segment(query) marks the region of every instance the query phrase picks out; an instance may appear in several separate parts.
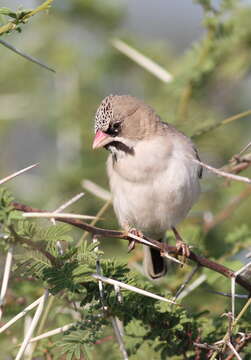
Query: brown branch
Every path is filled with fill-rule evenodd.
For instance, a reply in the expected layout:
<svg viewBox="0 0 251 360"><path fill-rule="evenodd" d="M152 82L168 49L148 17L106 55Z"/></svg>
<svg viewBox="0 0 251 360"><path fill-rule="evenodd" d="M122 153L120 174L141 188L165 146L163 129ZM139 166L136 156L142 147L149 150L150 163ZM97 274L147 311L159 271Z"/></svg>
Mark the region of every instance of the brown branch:
<svg viewBox="0 0 251 360"><path fill-rule="evenodd" d="M140 244L140 240L137 240L125 232L104 229L93 226L86 223L77 219L59 218L58 217L58 221L64 222L79 228L99 237L119 238L121 239L139 242ZM220 264L206 258L202 256L198 255L191 251L188 258L194 261L199 265L210 269L219 273L228 278L234 277L235 276L234 272L230 269ZM158 248L162 252L166 252L170 254L182 255L181 250L177 252L177 247L151 239L144 237L144 239L151 243L153 248ZM17 210L25 212L46 212L39 209L33 208L29 206L15 202L11 205ZM246 280L245 278L240 275L236 276L236 282L243 287L251 294L251 283Z"/></svg>
<svg viewBox="0 0 251 360"><path fill-rule="evenodd" d="M228 164L221 168L221 170L228 172L230 172L236 174L241 173L239 172L246 170L250 165L251 167L251 153L249 153L247 154L242 156L236 155L234 155Z"/></svg>
<svg viewBox="0 0 251 360"><path fill-rule="evenodd" d="M239 352L246 346L250 343L251 339L251 334L247 334L249 335L244 335L246 336L242 339L243 338L238 338L236 342L237 344L235 346L236 351ZM235 354L232 353L226 357L225 360L230 360L234 359L235 355Z"/></svg>

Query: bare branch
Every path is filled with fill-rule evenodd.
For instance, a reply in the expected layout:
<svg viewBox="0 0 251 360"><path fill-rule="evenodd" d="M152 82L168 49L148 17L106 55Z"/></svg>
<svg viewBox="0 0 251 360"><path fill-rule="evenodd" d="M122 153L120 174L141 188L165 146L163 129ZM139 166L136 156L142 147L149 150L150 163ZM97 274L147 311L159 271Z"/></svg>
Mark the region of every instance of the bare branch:
<svg viewBox="0 0 251 360"><path fill-rule="evenodd" d="M2 185L6 182L14 178L19 175L24 174L22 173L26 172L31 169L39 165L39 163L36 163L16 172L6 177L1 180L0 181L0 185Z"/></svg>
<svg viewBox="0 0 251 360"><path fill-rule="evenodd" d="M27 218L39 218L58 219L62 218L75 219L94 219L97 217L95 216L83 215L79 214L65 213L59 213L55 211L53 212L49 212L39 213L41 212L24 213L23 216Z"/></svg>
<svg viewBox="0 0 251 360"><path fill-rule="evenodd" d="M238 360L242 360L242 359L234 347L231 343L232 342L228 342L227 344L230 349L234 355L235 355Z"/></svg>
<svg viewBox="0 0 251 360"><path fill-rule="evenodd" d="M133 238L130 234L120 231L110 230L99 228L83 222L77 219L60 218L59 221L70 224L88 232L99 237L118 238L125 240L134 240L137 242L141 242L138 240ZM197 263L197 264L210 269L219 273L228 278L235 276L232 270L220 264L201 256L194 253L191 250L188 258ZM147 245L159 249L162 253L165 252L172 254L181 255L181 251L177 251L177 247L151 239L144 237L144 239L150 243ZM25 212L43 212L42 210L33 208L29 206L15 202L11 205L17 210ZM239 274L236 278L236 282L243 287L249 292L251 293L251 283L246 279Z"/></svg>
<svg viewBox="0 0 251 360"><path fill-rule="evenodd" d="M8 322L0 328L0 334L4 332L6 330L18 320L27 314L27 312L28 312L33 309L37 306L39 305L39 304L43 299L44 295L43 295L40 297L18 314Z"/></svg>
<svg viewBox="0 0 251 360"><path fill-rule="evenodd" d="M122 335L119 328L118 322L118 318L116 317L111 317L111 320L114 331L117 341L119 345L119 348L123 356L123 358L124 360L128 360L129 359L128 356L124 343Z"/></svg>
<svg viewBox="0 0 251 360"><path fill-rule="evenodd" d="M178 305L180 305L171 300L155 294L145 290L137 288L137 287L130 285L124 283L113 279L109 278L96 274L92 274L92 277L103 282L113 285L118 285L118 286L127 290L135 292L145 296L147 296L155 299L174 304Z"/></svg>
<svg viewBox="0 0 251 360"><path fill-rule="evenodd" d="M12 45L8 42L7 42L2 39L0 39L0 43L4 46L17 54L30 61L40 66L45 69L50 71L54 73L56 72L55 70L44 63L42 62L38 59L32 56L25 53L19 49L18 49Z"/></svg>
<svg viewBox="0 0 251 360"><path fill-rule="evenodd" d="M61 212L74 203L84 196L84 193L82 192L76 195L66 202L60 206L53 212L58 213L60 213Z"/></svg>
<svg viewBox="0 0 251 360"><path fill-rule="evenodd" d="M230 123L237 120L251 115L251 110L247 110L247 111L242 112L224 119L211 125L205 127L195 132L192 136L192 138L196 138L211 131L216 129L217 128Z"/></svg>
<svg viewBox="0 0 251 360"><path fill-rule="evenodd" d="M93 182L89 180L85 179L86 180L83 180L81 184L83 188L87 190L92 194L103 200L107 201L111 200L111 193L105 189Z"/></svg>
<svg viewBox="0 0 251 360"><path fill-rule="evenodd" d="M186 286L190 281L199 269L200 268L197 264L187 276L182 284L178 289L175 295L175 299L174 297L175 301L183 291L184 290Z"/></svg>
<svg viewBox="0 0 251 360"><path fill-rule="evenodd" d="M203 274L197 278L192 284L182 291L182 292L178 297L179 300L183 299L186 296L192 291L201 285L207 278L205 274Z"/></svg>
<svg viewBox="0 0 251 360"><path fill-rule="evenodd" d="M54 329L42 334L30 339L29 343L31 343L36 342L45 338L53 336L64 332L71 328L71 327L75 325L74 323L70 323L70 324L65 325L61 327Z"/></svg>
<svg viewBox="0 0 251 360"><path fill-rule="evenodd" d="M251 184L251 179L247 177L240 176L225 172L219 169L217 169L200 161L196 159L192 158L193 161L199 164L205 168L218 175L229 179L232 180L243 182L250 184Z"/></svg>
<svg viewBox="0 0 251 360"><path fill-rule="evenodd" d="M245 155L241 156L239 156L243 151L241 151L240 154L233 155L228 164L222 167L221 170L232 173L237 174L251 166L251 154L250 152ZM244 150L246 148L242 149Z"/></svg>
<svg viewBox="0 0 251 360"><path fill-rule="evenodd" d="M251 340L251 333L249 334L243 336L245 337L241 337L236 340L236 344L235 347L236 351L240 352L243 348L249 344ZM226 360L230 360L234 359L235 355L233 352L232 354L231 354L224 359Z"/></svg>
<svg viewBox="0 0 251 360"><path fill-rule="evenodd" d="M49 295L49 294L48 290L46 290L38 306L29 328L22 344L15 359L15 360L19 360L21 359L28 344L36 327L39 320L43 311L45 303Z"/></svg>
<svg viewBox="0 0 251 360"><path fill-rule="evenodd" d="M2 316L3 310L2 311L3 306L5 297L7 290L10 274L13 256L13 246L8 249L8 251L6 257L5 265L4 269L4 273L2 283L0 297L0 321Z"/></svg>
<svg viewBox="0 0 251 360"><path fill-rule="evenodd" d="M124 54L134 61L139 65L154 75L159 79L164 82L167 83L171 82L173 80L173 76L166 70L162 67L132 47L128 45L124 42L118 39L114 39L111 44L118 50L122 53Z"/></svg>
<svg viewBox="0 0 251 360"><path fill-rule="evenodd" d="M239 156L248 150L251 146L251 142L249 142L245 147L241 149L241 150L238 154L233 157L235 158L239 158Z"/></svg>

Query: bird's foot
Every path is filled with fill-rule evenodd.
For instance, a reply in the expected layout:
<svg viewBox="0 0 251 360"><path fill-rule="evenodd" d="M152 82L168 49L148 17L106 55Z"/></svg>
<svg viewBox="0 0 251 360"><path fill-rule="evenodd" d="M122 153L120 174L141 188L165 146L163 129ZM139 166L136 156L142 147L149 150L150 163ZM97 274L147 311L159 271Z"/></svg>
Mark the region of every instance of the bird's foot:
<svg viewBox="0 0 251 360"><path fill-rule="evenodd" d="M181 252L182 259L182 263L185 263L187 258L190 256L190 251L189 246L185 243L176 229L176 228L173 227L172 229L174 233L176 240L176 245L177 253L179 253Z"/></svg>
<svg viewBox="0 0 251 360"><path fill-rule="evenodd" d="M143 238L143 233L134 228L128 228L127 233L129 235L131 234L141 238ZM133 250L134 250L136 242L136 240L131 240L130 238L128 246L128 253L129 253Z"/></svg>
<svg viewBox="0 0 251 360"><path fill-rule="evenodd" d="M187 258L190 256L190 250L188 245L182 240L177 240L176 242L176 246L177 252L180 252L181 250L182 257Z"/></svg>

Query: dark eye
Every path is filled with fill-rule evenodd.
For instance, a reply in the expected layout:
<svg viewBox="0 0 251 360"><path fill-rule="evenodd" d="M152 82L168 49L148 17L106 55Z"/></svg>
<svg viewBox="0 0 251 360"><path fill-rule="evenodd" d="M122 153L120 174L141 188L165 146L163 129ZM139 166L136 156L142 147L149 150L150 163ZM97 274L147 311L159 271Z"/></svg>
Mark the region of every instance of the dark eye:
<svg viewBox="0 0 251 360"><path fill-rule="evenodd" d="M121 123L120 122L116 122L112 124L109 128L107 132L108 133L112 136L114 136L118 135L118 134L120 131L121 127Z"/></svg>
<svg viewBox="0 0 251 360"><path fill-rule="evenodd" d="M113 129L115 130L120 128L120 122L117 122L113 124Z"/></svg>

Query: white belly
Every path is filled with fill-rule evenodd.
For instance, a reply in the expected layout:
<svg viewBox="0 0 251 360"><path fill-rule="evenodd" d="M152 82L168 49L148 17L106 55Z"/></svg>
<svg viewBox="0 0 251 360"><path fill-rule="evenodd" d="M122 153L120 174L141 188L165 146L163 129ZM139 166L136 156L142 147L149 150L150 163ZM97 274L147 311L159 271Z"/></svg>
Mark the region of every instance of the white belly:
<svg viewBox="0 0 251 360"><path fill-rule="evenodd" d="M198 176L198 166L192 162L189 157L179 158L179 162L175 156L168 159L168 166L166 166L159 172L153 170L152 174L148 167L143 178L136 176L137 168L134 170L136 174L131 180L127 170L126 176L123 176L123 171L117 171L113 166L111 157L108 161L108 169L111 191L113 195L113 203L115 212L122 227L129 226L141 231L146 235L155 237L162 236L166 230L176 225L185 218L188 212L198 197L200 192L200 188ZM141 162L138 170L142 174L144 167ZM126 159L122 166L127 167ZM129 169L132 172L133 167Z"/></svg>

